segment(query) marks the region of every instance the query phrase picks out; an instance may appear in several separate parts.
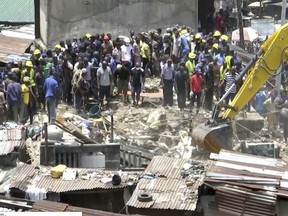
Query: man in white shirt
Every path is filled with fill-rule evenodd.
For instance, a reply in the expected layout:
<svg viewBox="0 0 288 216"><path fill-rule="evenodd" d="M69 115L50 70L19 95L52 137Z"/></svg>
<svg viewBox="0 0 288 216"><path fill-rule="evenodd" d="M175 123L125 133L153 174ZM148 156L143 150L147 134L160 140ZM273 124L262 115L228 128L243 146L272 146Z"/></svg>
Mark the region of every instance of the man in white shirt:
<svg viewBox="0 0 288 216"><path fill-rule="evenodd" d="M101 104L102 107L104 98L104 96L107 102L107 106L109 106L109 102L111 97L111 92L112 76L112 72L110 68L110 67L106 66L109 64L105 61L104 62L103 60L102 65L97 71L97 77L99 93L99 97Z"/></svg>
<svg viewBox="0 0 288 216"><path fill-rule="evenodd" d="M123 44L120 49L121 51L121 60L122 64L129 65L129 70L131 69L132 53L133 48L128 39L125 39Z"/></svg>

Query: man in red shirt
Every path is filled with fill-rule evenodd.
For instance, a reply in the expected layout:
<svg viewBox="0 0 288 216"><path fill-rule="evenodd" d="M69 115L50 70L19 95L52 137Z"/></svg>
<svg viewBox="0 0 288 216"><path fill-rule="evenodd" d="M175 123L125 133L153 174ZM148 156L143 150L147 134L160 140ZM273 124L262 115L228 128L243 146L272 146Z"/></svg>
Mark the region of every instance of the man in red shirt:
<svg viewBox="0 0 288 216"><path fill-rule="evenodd" d="M191 94L190 92L191 100L191 104L193 108L195 100L196 99L197 101L197 109L196 113L199 113L200 105L201 94L203 86L203 79L201 74L201 70L196 70L196 73L192 76L191 81Z"/></svg>

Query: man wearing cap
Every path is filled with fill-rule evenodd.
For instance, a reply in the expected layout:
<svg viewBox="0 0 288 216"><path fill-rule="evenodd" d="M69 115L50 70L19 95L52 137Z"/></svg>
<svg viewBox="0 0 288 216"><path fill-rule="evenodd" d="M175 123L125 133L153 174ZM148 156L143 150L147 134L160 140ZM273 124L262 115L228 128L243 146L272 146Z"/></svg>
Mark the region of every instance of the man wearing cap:
<svg viewBox="0 0 288 216"><path fill-rule="evenodd" d="M163 82L163 105L164 107L169 106L173 106L173 84L175 72L173 62L172 64L172 59L168 59L167 63L164 65L162 71L161 75L161 79Z"/></svg>
<svg viewBox="0 0 288 216"><path fill-rule="evenodd" d="M189 95L191 89L190 88L190 82L192 77L195 70L196 64L195 62L196 54L192 52L190 52L188 56L188 61L186 61L185 66L188 72L188 84L187 88L188 94L188 99L190 98Z"/></svg>
<svg viewBox="0 0 288 216"><path fill-rule="evenodd" d="M111 85L113 80L112 76L112 72L106 61L104 61L103 60L102 65L97 71L97 77L99 93L99 97L101 104L101 106L103 106L104 96L107 102L107 106L109 107L109 103L111 98Z"/></svg>
<svg viewBox="0 0 288 216"><path fill-rule="evenodd" d="M56 103L57 95L58 83L56 80L55 76L56 74L51 72L49 77L45 80L44 86L45 92L45 97L47 105L48 115L48 119L50 124L54 123L56 116Z"/></svg>
<svg viewBox="0 0 288 216"><path fill-rule="evenodd" d="M21 116L21 106L22 102L21 91L21 87L20 83L16 82L16 76L12 74L11 79L12 82L8 84L7 89L7 99L8 109L12 110L13 116L13 121L17 123L19 123Z"/></svg>
<svg viewBox="0 0 288 216"><path fill-rule="evenodd" d="M104 35L103 40L104 41L102 45L103 53L104 57L105 56L108 54L112 55L113 49L113 44L111 44L110 39L108 36L109 35Z"/></svg>
<svg viewBox="0 0 288 216"><path fill-rule="evenodd" d="M131 43L130 45L130 40L127 38L124 39L124 44L120 47L121 55L121 60L122 64L125 64L128 68L130 71L132 64L131 65L132 58L132 51L133 49Z"/></svg>
<svg viewBox="0 0 288 216"><path fill-rule="evenodd" d="M41 51L39 49L35 49L34 51L34 55L35 59L40 60L41 56Z"/></svg>
<svg viewBox="0 0 288 216"><path fill-rule="evenodd" d="M30 101L30 78L26 76L23 79L23 83L21 86L21 94L23 103L21 105L21 123L24 124L26 123L28 115L29 113L30 119L30 124L34 123L33 122L33 112L32 107Z"/></svg>
<svg viewBox="0 0 288 216"><path fill-rule="evenodd" d="M30 78L30 83L33 89L35 86L35 73L33 67L33 65L31 61L27 61L25 65L27 67L22 71L21 76L21 80L23 83L23 78L26 76Z"/></svg>

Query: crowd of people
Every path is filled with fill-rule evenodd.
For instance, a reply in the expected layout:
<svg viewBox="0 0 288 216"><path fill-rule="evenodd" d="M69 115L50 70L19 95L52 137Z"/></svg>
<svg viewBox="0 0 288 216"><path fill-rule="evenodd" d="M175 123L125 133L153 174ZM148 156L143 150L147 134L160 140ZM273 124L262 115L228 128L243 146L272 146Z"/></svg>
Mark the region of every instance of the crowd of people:
<svg viewBox="0 0 288 216"><path fill-rule="evenodd" d="M88 33L80 39L76 38L72 40L60 41L53 49L43 50L37 49L31 50L31 60L24 62L17 62L9 61L1 74L2 84L0 98L0 121L5 122L9 112L14 121L20 123L26 123L28 119L33 123L33 117L38 110L46 111L46 106L50 123L55 120L57 103L72 104L79 113L84 109L87 102L92 97L100 102L101 108L109 108L109 102L114 98L121 98L126 105L132 102L133 106L138 106L141 92L145 87L145 77L151 77L160 78L159 87L163 87L163 107L173 106L173 95L177 94L177 104L181 111L187 106L198 113L201 106L207 110L212 110L213 100L219 100L232 85L243 68L242 63L235 52L228 45L229 37L221 32L216 25L216 31L206 34L202 32L194 33L189 27L177 25L171 28L167 28L165 32L161 29L135 34L132 30L129 37L121 36L113 39L111 34L92 35ZM235 96L241 84L230 90L225 102L228 104ZM258 97L256 94L255 104L259 105ZM266 95L265 100L272 99Z"/></svg>

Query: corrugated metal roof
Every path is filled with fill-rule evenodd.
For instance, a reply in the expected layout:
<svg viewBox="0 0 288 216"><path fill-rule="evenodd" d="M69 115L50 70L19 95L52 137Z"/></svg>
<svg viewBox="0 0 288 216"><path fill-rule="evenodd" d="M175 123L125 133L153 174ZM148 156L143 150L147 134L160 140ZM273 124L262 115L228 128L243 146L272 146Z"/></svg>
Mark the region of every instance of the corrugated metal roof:
<svg viewBox="0 0 288 216"><path fill-rule="evenodd" d="M163 209L193 211L195 210L197 205L198 199L198 189L203 183L204 176L201 174L197 176L192 173L196 170L196 165L199 169L199 165L203 165L205 170L209 164L202 162L190 161L186 159L178 159L160 156L155 156L149 164L144 173L144 177L139 182L131 198L125 205L136 208ZM152 195L152 201L148 202L140 202L137 197L143 192L146 192ZM193 164L194 162L195 168L191 170L187 169L190 175L182 177L183 167L188 164ZM190 186L188 188L188 181Z"/></svg>
<svg viewBox="0 0 288 216"><path fill-rule="evenodd" d="M196 209L198 198L198 187L203 183L200 181L196 181L192 187L186 187L186 179L174 179L159 178L151 180L145 179L141 179L138 184L131 198L126 204L128 206L138 208L163 209L193 211ZM142 202L138 201L138 196L143 192L151 194L153 201L147 202Z"/></svg>
<svg viewBox="0 0 288 216"><path fill-rule="evenodd" d="M137 173L126 173L126 179L122 177L122 183L117 186L113 186L112 183L102 183L100 178L111 177L118 172L116 172L98 169L77 169L79 178L78 176L75 180L67 181L60 179L62 178L57 179L50 177L50 167L43 167L41 166L39 170L34 166L25 164L18 168L17 173L11 181L10 188L16 188L26 192L27 187L31 185L35 187L47 190L49 192L61 193L65 192L74 191L86 190L101 189L113 190L114 189L124 188L129 186L126 182L130 177L138 180L139 174ZM82 174L91 173L95 172L102 177L96 178L92 178L89 180L85 180L81 179Z"/></svg>
<svg viewBox="0 0 288 216"><path fill-rule="evenodd" d="M34 23L34 0L12 0L14 1L8 0L1 0L0 9L1 13L0 14L0 22L23 23Z"/></svg>
<svg viewBox="0 0 288 216"><path fill-rule="evenodd" d="M5 187L10 184L11 179L12 179L16 172L17 168L15 167L4 167L0 168L0 193L4 193L5 191Z"/></svg>
<svg viewBox="0 0 288 216"><path fill-rule="evenodd" d="M14 151L16 147L17 148L20 148L24 146L26 142L22 141L22 133L21 129L16 128L14 129L6 129L0 130L0 155L6 155Z"/></svg>
<svg viewBox="0 0 288 216"><path fill-rule="evenodd" d="M181 179L182 178L181 174L181 170L184 164L189 160L185 159L178 159L167 157L159 156L155 156L151 161L145 170L145 173L152 173L160 177L173 178L177 179Z"/></svg>
<svg viewBox="0 0 288 216"><path fill-rule="evenodd" d="M266 216L274 216L276 213L276 207L275 209L276 202L276 197L275 193L268 192L264 191L254 191L248 190L244 188L233 186L226 186L222 187L218 187L216 190L215 199L216 200L209 203L209 208L215 209L221 212L225 213L229 213L230 215L234 215L239 216L237 215Z"/></svg>
<svg viewBox="0 0 288 216"><path fill-rule="evenodd" d="M121 214L113 213L86 208L82 208L73 206L63 203L54 202L50 201L43 200L39 201L36 201L33 205L32 209L28 211L37 212L82 212L82 215L85 216L106 216L123 215Z"/></svg>
<svg viewBox="0 0 288 216"><path fill-rule="evenodd" d="M288 197L288 183L287 179L288 175L288 167L287 162L279 159L269 158L222 150L218 155L212 154L210 158L215 160L206 175L205 179L205 183L216 190L215 202L211 203L210 207L233 215L268 215L266 216L275 215L275 205L277 196L283 196Z"/></svg>
<svg viewBox="0 0 288 216"><path fill-rule="evenodd" d="M2 35L0 35L0 61L5 63L9 62L9 60L13 59L14 61L21 60L29 60L31 55L29 54L25 54L25 51L33 41L34 40L28 39L23 39L15 37L10 37Z"/></svg>

